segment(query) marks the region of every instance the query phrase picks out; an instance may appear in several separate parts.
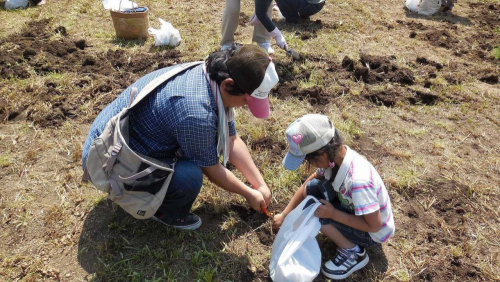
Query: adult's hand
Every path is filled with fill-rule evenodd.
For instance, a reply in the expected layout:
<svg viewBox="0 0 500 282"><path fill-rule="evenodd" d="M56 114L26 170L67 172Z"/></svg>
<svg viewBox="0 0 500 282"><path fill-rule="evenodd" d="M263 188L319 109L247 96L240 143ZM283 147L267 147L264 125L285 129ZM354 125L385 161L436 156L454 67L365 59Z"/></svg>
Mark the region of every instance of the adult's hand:
<svg viewBox="0 0 500 282"><path fill-rule="evenodd" d="M268 187L265 183L256 188L257 192L258 191L262 194L264 199L266 203L266 206L269 206L271 202L271 198L272 198L270 189Z"/></svg>
<svg viewBox="0 0 500 282"><path fill-rule="evenodd" d="M275 40L278 46L286 51L288 51L288 46L284 37L281 32L278 28L275 28L274 30L270 32L271 38L272 36Z"/></svg>
<svg viewBox="0 0 500 282"><path fill-rule="evenodd" d="M252 190L246 198L247 201L250 206L255 210L259 212L263 209L261 208L267 208L267 205L261 192L252 189Z"/></svg>

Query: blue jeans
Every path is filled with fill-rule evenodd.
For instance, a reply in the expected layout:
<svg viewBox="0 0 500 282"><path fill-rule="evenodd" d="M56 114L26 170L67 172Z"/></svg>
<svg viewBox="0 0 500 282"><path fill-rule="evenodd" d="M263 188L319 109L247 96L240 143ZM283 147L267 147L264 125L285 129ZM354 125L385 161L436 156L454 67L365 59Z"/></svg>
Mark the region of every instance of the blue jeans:
<svg viewBox="0 0 500 282"><path fill-rule="evenodd" d="M326 199L325 194L326 192L329 200L335 208L345 213L354 214L354 212L349 210L341 204L336 192L333 187L331 181L325 180L314 179L309 181L306 187L306 191L307 195L311 195L318 199ZM353 243L362 247L367 247L379 244L372 239L368 232L362 231L335 221L331 219L325 218L327 219L320 219L321 225L331 224L335 227L349 240Z"/></svg>
<svg viewBox="0 0 500 282"><path fill-rule="evenodd" d="M294 23L298 22L300 18L306 18L315 14L319 12L324 6L325 2L318 4L313 4L309 3L305 0L276 0L276 4L277 4L282 14L286 19L287 22Z"/></svg>
<svg viewBox="0 0 500 282"><path fill-rule="evenodd" d="M167 220L173 220L181 218L188 214L201 189L203 181L203 174L201 168L194 163L186 160L178 160L174 169L175 171L173 175L164 200L158 211L160 213L164 215ZM170 163L171 163L171 160L162 160Z"/></svg>

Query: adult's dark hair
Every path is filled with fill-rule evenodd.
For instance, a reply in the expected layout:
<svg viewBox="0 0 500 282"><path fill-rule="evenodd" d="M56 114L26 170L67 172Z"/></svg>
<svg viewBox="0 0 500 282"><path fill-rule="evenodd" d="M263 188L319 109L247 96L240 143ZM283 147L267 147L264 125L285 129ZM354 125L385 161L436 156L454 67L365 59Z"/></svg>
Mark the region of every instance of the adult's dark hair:
<svg viewBox="0 0 500 282"><path fill-rule="evenodd" d="M206 61L206 68L210 75L210 79L215 80L220 87L222 81L228 78L231 78L227 65L228 60L241 48L242 44L233 43L229 48L211 53ZM245 93L235 82L230 86L226 86L226 91L231 95L238 96L245 95Z"/></svg>
<svg viewBox="0 0 500 282"><path fill-rule="evenodd" d="M307 154L305 158L309 164L316 158L326 153L328 154L329 161L332 162L334 161L335 155L337 151L341 146L345 144L343 137L337 129L335 129L335 133L334 136L328 144L318 150L315 151L311 153Z"/></svg>

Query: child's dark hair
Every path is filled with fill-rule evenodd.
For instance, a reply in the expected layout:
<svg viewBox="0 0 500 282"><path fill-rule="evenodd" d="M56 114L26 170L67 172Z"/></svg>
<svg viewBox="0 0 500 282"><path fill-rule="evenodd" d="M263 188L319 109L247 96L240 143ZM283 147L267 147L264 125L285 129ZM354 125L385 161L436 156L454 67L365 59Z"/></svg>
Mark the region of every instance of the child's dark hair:
<svg viewBox="0 0 500 282"><path fill-rule="evenodd" d="M326 153L328 154L329 161L332 162L334 161L334 158L337 151L341 146L345 144L343 137L337 129L335 129L334 137L331 140L328 144L321 148L315 151L308 154L307 154L305 158L308 163L309 164L317 157Z"/></svg>

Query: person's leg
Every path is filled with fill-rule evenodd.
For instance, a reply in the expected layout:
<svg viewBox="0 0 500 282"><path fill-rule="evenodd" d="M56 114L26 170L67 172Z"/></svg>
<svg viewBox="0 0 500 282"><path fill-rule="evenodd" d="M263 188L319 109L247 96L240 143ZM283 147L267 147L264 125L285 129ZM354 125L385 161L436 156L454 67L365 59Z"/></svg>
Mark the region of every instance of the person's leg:
<svg viewBox="0 0 500 282"><path fill-rule="evenodd" d="M201 189L203 180L203 175L200 167L192 162L183 160L176 162L175 171L170 183L167 193L163 202L155 216L168 225L182 225L188 216L190 221L197 221L199 218L192 219L193 215L189 213L191 208Z"/></svg>
<svg viewBox="0 0 500 282"><path fill-rule="evenodd" d="M287 23L298 23L300 18L299 19L299 15L298 11L300 7L300 2L306 0L276 0L276 4L277 4L282 14L285 18Z"/></svg>
<svg viewBox="0 0 500 282"><path fill-rule="evenodd" d="M323 234L328 238L334 242L339 248L350 249L355 247L356 245L344 236L336 227L331 224L324 224L326 225L322 225L320 230L322 234Z"/></svg>
<svg viewBox="0 0 500 282"><path fill-rule="evenodd" d="M334 258L326 262L322 268L322 273L327 277L333 279L345 279L354 272L364 267L368 263L369 258L363 246L368 246L373 241L367 232L363 232L336 222L330 219L320 219L322 226L320 231L335 243L338 247ZM350 212L342 206L330 181L324 180L319 180L315 179L310 181L306 187L306 191L307 195L311 195L319 199L326 199L332 203L335 208L344 212Z"/></svg>
<svg viewBox="0 0 500 282"><path fill-rule="evenodd" d="M325 235L337 245L337 249L333 258L325 263L322 268L322 272L326 277L337 280L346 278L356 271L361 269L366 266L369 261L369 257L364 247L374 243L369 234L344 225L340 226L332 220L322 220L321 232Z"/></svg>
<svg viewBox="0 0 500 282"><path fill-rule="evenodd" d="M307 183L306 188L306 194L314 197L317 199L325 199L331 202L336 198L336 193L333 187L331 182L327 180L313 179Z"/></svg>
<svg viewBox="0 0 500 282"><path fill-rule="evenodd" d="M225 6L222 18L222 26L221 30L222 38L220 44L222 46L229 45L234 43L234 34L237 29L239 22L240 4L240 0L225 0Z"/></svg>
<svg viewBox="0 0 500 282"><path fill-rule="evenodd" d="M330 219L321 219L323 225L327 223L337 230L342 236L344 238L353 244L353 246L368 247L372 246L378 243L373 240L368 232L362 231L332 220ZM346 213L355 214L343 206L337 198L332 204L338 210ZM345 247L344 243L342 246L337 244L341 248L353 248L351 247ZM326 233L325 235L331 239Z"/></svg>
<svg viewBox="0 0 500 282"><path fill-rule="evenodd" d="M254 29L252 41L258 43L270 43L270 35L266 28L260 23L255 26ZM268 1L269 4L268 7L267 13L268 17L272 18L272 7L271 2L273 1Z"/></svg>
<svg viewBox="0 0 500 282"><path fill-rule="evenodd" d="M319 4L315 4L307 3L306 1L302 1L305 2L305 5L302 5L298 12L301 18L308 18L313 15L317 13L322 10L323 6L324 6L325 2L323 2Z"/></svg>

